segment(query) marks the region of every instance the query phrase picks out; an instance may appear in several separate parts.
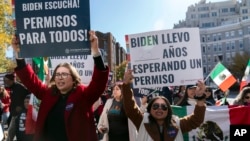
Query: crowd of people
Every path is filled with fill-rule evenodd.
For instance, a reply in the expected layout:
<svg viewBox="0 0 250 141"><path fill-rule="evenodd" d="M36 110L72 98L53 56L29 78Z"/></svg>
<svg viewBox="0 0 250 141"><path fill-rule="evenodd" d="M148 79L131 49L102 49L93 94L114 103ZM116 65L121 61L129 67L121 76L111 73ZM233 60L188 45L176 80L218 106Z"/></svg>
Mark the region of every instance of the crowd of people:
<svg viewBox="0 0 250 141"><path fill-rule="evenodd" d="M25 59L16 56L17 66L14 73L6 74L4 78L4 85L0 89L1 122L3 131L7 132L4 141L13 141L14 137L19 141L95 141L99 140L106 141L172 141L176 140L183 141L183 134L197 128L203 123L207 106L221 106L217 103L229 93L220 90L214 91L201 80L194 85L184 85L176 87L166 87L162 93L157 96L149 97L144 95L140 97L135 97L132 86L133 76L133 70L128 69L124 75L124 81L115 83L110 86L107 86L109 70L108 66L104 65L98 46L98 39L94 31L90 31L91 50L94 61L94 72L91 81L88 86L82 84L78 73L74 67L67 63L58 64L53 73L48 83L43 83L29 64L26 64ZM35 132L31 134L26 133L25 121L27 118L27 111L31 93L41 101L35 126L33 127ZM250 106L250 86L246 85L239 93L232 104ZM195 106L193 113L180 118L173 114L171 105L184 106ZM13 49L18 53L18 39L13 39ZM223 104L229 104L227 101Z"/></svg>

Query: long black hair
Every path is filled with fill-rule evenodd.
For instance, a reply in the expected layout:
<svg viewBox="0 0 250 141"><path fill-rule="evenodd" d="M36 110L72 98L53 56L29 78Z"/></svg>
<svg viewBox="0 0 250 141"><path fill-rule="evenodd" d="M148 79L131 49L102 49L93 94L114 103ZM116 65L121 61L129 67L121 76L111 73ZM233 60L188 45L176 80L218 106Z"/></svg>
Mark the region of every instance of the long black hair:
<svg viewBox="0 0 250 141"><path fill-rule="evenodd" d="M156 121L154 117L150 114L151 112L151 108L154 102L158 99L163 99L165 102L168 108L168 113L165 119L165 123L167 128L168 128L172 125L171 122L173 112L171 108L170 101L169 103L168 99L163 96L157 96L153 98L149 101L147 108L147 110L149 114L149 122L152 123L156 123Z"/></svg>

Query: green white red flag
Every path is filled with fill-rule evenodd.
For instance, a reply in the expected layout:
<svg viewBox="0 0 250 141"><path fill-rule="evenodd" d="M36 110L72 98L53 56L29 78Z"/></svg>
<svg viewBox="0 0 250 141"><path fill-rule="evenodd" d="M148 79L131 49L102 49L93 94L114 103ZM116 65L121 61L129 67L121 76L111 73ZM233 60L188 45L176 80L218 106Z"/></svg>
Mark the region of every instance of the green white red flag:
<svg viewBox="0 0 250 141"><path fill-rule="evenodd" d="M236 79L235 78L223 64L219 62L211 72L210 75L211 78L214 82L221 90L225 92L226 91L236 82Z"/></svg>
<svg viewBox="0 0 250 141"><path fill-rule="evenodd" d="M30 99L30 100L27 112L26 121L25 126L26 124L26 131L25 129L26 134L33 134L35 131L35 125L39 108L40 102L32 93ZM45 75L49 74L48 69L51 65L50 60L42 57L35 57L37 58L32 58L33 66L34 70L39 78L39 79L45 83Z"/></svg>
<svg viewBox="0 0 250 141"><path fill-rule="evenodd" d="M230 125L250 125L250 106L207 106L204 121L199 127L187 133L183 134L184 138L184 141L216 141L230 141ZM173 112L173 114L182 117L186 115L192 114L194 110L194 106L182 106L184 107L176 106L172 106Z"/></svg>
<svg viewBox="0 0 250 141"><path fill-rule="evenodd" d="M250 58L249 60L245 70L244 75L241 81L240 86L240 90L242 90L242 88L250 82Z"/></svg>

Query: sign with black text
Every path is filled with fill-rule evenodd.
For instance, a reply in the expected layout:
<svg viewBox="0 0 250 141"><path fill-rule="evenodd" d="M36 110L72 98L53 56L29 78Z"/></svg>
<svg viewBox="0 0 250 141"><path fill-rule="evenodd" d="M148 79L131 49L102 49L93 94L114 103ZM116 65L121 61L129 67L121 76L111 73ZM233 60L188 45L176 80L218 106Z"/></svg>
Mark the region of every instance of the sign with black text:
<svg viewBox="0 0 250 141"><path fill-rule="evenodd" d="M52 0L48 1L40 0L15 0L15 11L16 21L17 35L19 39L20 43L20 57L33 57L56 56L83 55L90 55L90 43L88 40L88 33L90 29L90 13L89 0L79 1L81 0Z"/></svg>
<svg viewBox="0 0 250 141"><path fill-rule="evenodd" d="M94 61L92 56L90 55L73 55L71 56L52 56L50 57L51 63L50 75L52 76L53 72L57 65L63 62L66 62L70 64L75 67L79 75L80 75L81 81L83 84L88 85L90 82L92 78L94 67Z"/></svg>
<svg viewBox="0 0 250 141"><path fill-rule="evenodd" d="M131 68L133 71L134 78L133 85L134 88L157 87L172 86L186 85L191 84L195 84L199 80L203 80L203 71L200 41L199 28L179 28L181 29L164 30L148 32L136 34L126 35L125 40L126 38L129 47L130 55Z"/></svg>

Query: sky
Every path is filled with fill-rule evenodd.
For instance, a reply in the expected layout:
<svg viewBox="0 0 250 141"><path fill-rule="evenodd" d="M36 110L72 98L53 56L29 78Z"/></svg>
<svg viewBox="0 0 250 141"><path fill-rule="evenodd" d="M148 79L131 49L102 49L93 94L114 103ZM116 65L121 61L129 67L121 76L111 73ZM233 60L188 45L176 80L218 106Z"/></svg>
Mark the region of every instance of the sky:
<svg viewBox="0 0 250 141"><path fill-rule="evenodd" d="M181 20L185 20L187 8L189 6L199 2L201 0L90 0L90 17L91 29L94 30L99 31L104 33L109 32L116 38L116 42L119 42L122 47L126 48L125 39L125 35L140 33L158 30L172 29L175 23L176 25ZM208 2L215 2L226 1L228 0L205 0Z"/></svg>
<svg viewBox="0 0 250 141"><path fill-rule="evenodd" d="M189 6L199 2L201 0L90 0L90 17L91 29L94 30L99 31L104 33L109 32L116 38L116 42L119 42L122 47L126 48L125 39L125 35L140 33L158 30L172 29L174 25L178 23L181 20L185 20L187 8ZM9 47L6 54L6 57L13 57L13 51L11 47ZM228 0L205 0L208 2L215 2L226 1Z"/></svg>

